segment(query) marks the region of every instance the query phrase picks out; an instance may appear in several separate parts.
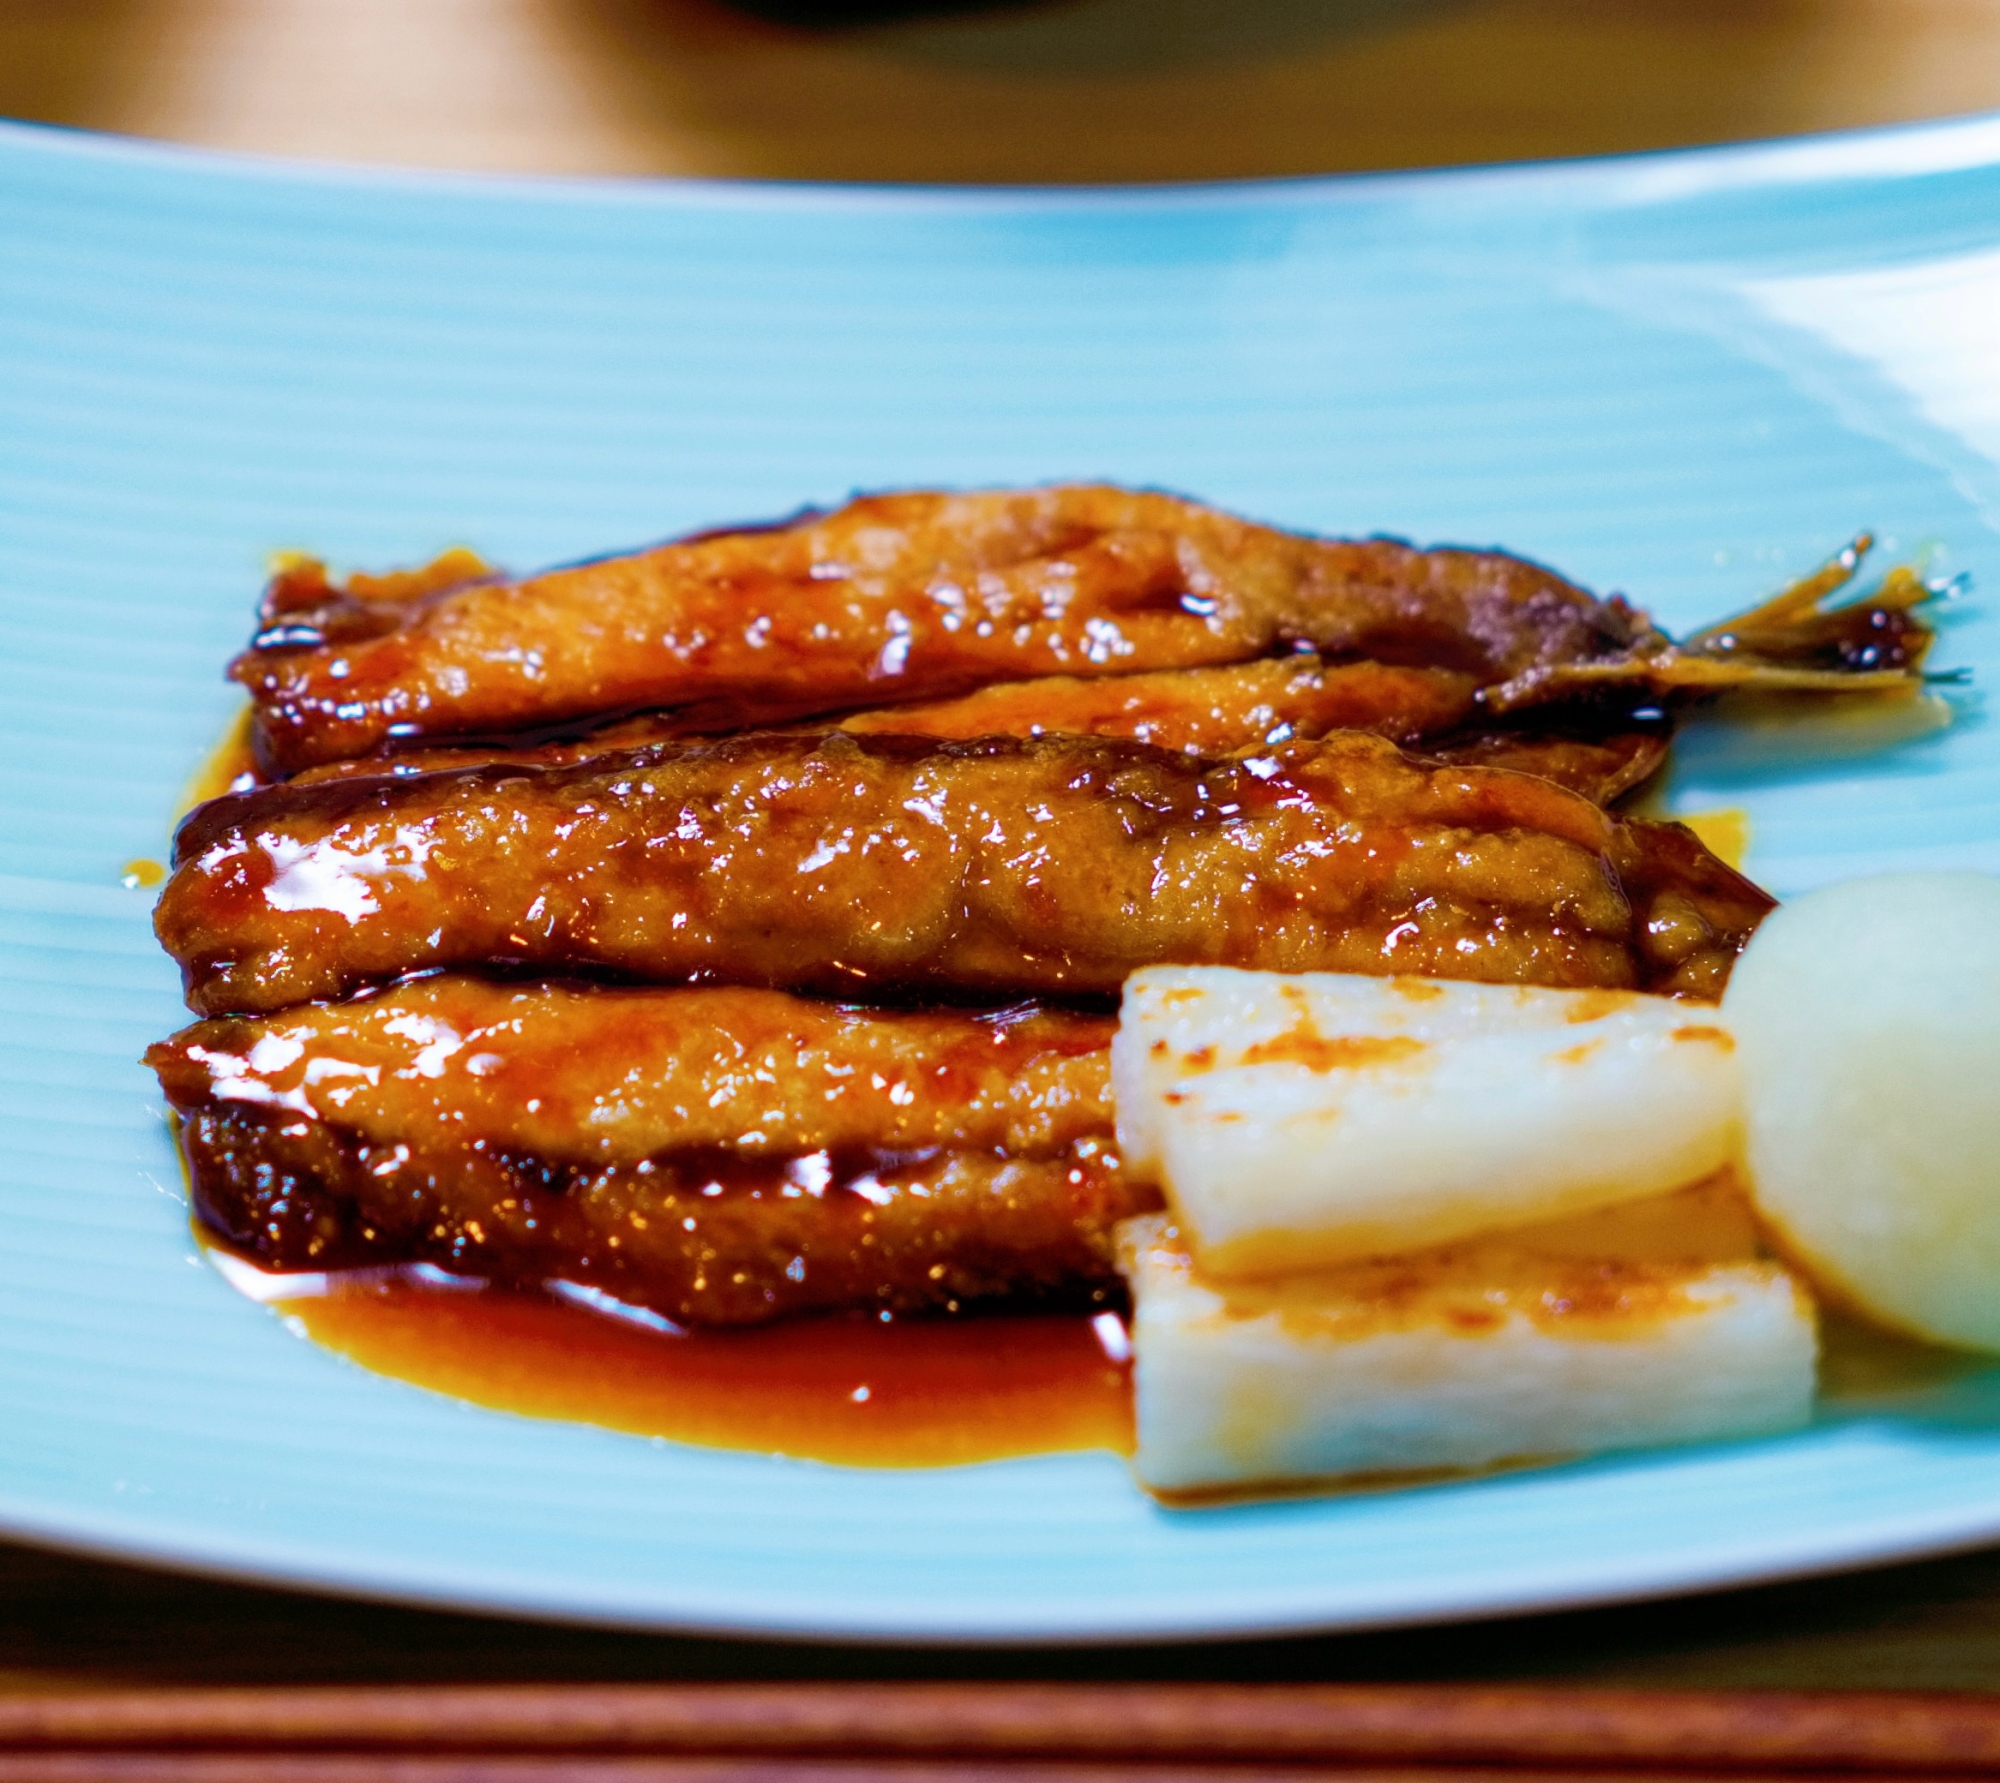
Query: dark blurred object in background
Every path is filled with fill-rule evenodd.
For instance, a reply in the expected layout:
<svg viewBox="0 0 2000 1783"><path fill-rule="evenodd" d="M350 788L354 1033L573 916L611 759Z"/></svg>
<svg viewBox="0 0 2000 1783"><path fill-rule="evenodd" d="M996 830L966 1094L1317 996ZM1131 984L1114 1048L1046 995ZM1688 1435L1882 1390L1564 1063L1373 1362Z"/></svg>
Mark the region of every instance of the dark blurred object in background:
<svg viewBox="0 0 2000 1783"><path fill-rule="evenodd" d="M1017 7L994 6L991 0L735 0L736 9L761 20L802 30L829 31L895 22L917 17L1018 10Z"/></svg>
<svg viewBox="0 0 2000 1783"><path fill-rule="evenodd" d="M1013 0L768 0L721 0L747 16L836 39L843 33L866 38L869 25L902 24L912 29L875 38L876 47L962 67L1075 76L1182 66L1229 66L1303 45L1319 45L1412 28L1453 11L1477 10L1466 0Z"/></svg>

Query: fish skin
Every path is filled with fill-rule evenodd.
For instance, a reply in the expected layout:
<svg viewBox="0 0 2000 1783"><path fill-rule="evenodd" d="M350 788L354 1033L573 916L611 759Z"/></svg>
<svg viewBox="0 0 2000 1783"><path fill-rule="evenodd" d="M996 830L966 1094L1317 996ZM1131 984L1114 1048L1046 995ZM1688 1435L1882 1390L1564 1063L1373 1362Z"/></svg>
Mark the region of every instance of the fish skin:
<svg viewBox="0 0 2000 1783"><path fill-rule="evenodd" d="M563 768L493 767L270 788L211 801L185 820L154 922L198 1013L256 1012L354 992L414 972L470 965L659 982L727 982L845 995L979 998L1114 993L1130 970L1161 963L1412 973L1507 982L1718 992L1729 964L1771 901L1674 826L1626 822L1533 775L1424 762L1375 737L1349 732L1220 763L1103 738L928 740L890 736L762 735L653 747Z"/></svg>
<svg viewBox="0 0 2000 1783"><path fill-rule="evenodd" d="M1668 720L1642 723L1618 712L1561 714L1529 728L1480 729L1477 678L1460 672L1367 662L1328 664L1311 655L1090 679L1068 676L994 683L959 698L864 709L841 717L833 727L857 735L903 735L965 740L994 735L1038 737L1063 733L1128 739L1210 759L1297 739L1314 740L1343 728L1369 731L1449 762L1507 767L1546 778L1606 805L1658 771L1670 744ZM630 749L689 737L684 721L668 712L622 719L580 735L536 743L438 744L324 764L293 775L291 784L486 765L569 766Z"/></svg>
<svg viewBox="0 0 2000 1783"><path fill-rule="evenodd" d="M198 1220L232 1250L266 1269L289 1272L428 1264L507 1287L576 1282L686 1325L746 1325L797 1314L866 1308L888 1312L952 1311L984 1301L1083 1303L1116 1287L1110 1234L1120 1219L1158 1205L1154 1191L1127 1183L1108 1154L1016 1159L985 1151L937 1151L916 1157L835 1159L836 1175L820 1196L799 1193L782 1159L722 1165L681 1154L644 1167L563 1168L456 1147L379 1147L323 1125L244 1108L203 1108L182 1119L181 1136Z"/></svg>
<svg viewBox="0 0 2000 1783"><path fill-rule="evenodd" d="M291 1112L385 1146L447 1135L454 1141L571 1166L631 1165L676 1151L733 1151L749 1159L833 1150L908 1153L939 1147L1047 1157L1114 1131L1107 1058L1115 1017L1022 1004L991 1011L862 1009L745 987L611 987L571 982L518 984L450 972L409 981L363 999L197 1022L149 1049L146 1058L176 1109L229 1104Z"/></svg>
<svg viewBox="0 0 2000 1783"><path fill-rule="evenodd" d="M1341 729L1364 729L1406 744L1460 730L1477 714L1475 677L1461 673L1363 662L1331 665L1309 655L1105 677L1052 676L990 684L960 698L868 707L806 729L966 740L995 735L1034 737L1062 733L1122 738L1208 758ZM646 713L543 742L442 743L325 764L291 776L296 784L387 772L407 773L479 765L565 766L628 749L681 740L700 734L674 713Z"/></svg>
<svg viewBox="0 0 2000 1783"><path fill-rule="evenodd" d="M1001 1298L1082 1301L1116 1283L1110 1233L1119 1219L1158 1205L1157 1192L1124 1179L1115 1150L1108 1073L1109 1017L1027 1007L991 1012L853 1010L759 990L516 986L444 974L361 1001L196 1023L147 1053L178 1118L198 1218L221 1241L267 1270L308 1271L427 1263L508 1286L579 1282L686 1324L739 1325L797 1313L860 1308L912 1313Z"/></svg>
<svg viewBox="0 0 2000 1783"><path fill-rule="evenodd" d="M383 578L358 591L295 573L272 584L259 634L229 670L253 698L258 760L275 777L399 744L504 735L646 708L677 708L689 729L726 730L887 703L954 697L993 682L1054 675L1085 677L1242 662L1299 648L1468 673L1481 683L1518 682L1554 665L1615 660L1668 643L1622 599L1600 600L1544 568L1499 552L1417 548L1391 539L1331 540L1278 531L1169 494L1085 484L1025 490L877 495L789 523L705 535L519 579Z"/></svg>

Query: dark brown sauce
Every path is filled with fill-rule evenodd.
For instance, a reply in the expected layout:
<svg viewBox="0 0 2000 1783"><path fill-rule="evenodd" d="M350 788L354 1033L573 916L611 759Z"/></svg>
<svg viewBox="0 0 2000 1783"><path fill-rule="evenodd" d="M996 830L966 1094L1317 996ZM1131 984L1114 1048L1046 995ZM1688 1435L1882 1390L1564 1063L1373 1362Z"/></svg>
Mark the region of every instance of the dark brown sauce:
<svg viewBox="0 0 2000 1783"><path fill-rule="evenodd" d="M337 1281L326 1293L282 1300L277 1309L315 1341L370 1370L472 1403L531 1417L574 1421L684 1443L867 1467L936 1467L1071 1450L1130 1452L1134 1440L1128 1366L1112 1358L1089 1315L1000 1315L887 1322L864 1316L796 1320L752 1329L667 1333L547 1297L400 1279Z"/></svg>

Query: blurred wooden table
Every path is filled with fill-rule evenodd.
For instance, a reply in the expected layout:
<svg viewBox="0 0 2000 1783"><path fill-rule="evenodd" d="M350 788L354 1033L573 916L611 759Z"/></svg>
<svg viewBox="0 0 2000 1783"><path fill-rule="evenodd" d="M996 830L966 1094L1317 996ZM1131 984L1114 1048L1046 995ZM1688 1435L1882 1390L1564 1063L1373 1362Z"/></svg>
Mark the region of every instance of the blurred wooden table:
<svg viewBox="0 0 2000 1783"><path fill-rule="evenodd" d="M754 20L704 0L0 0L0 114L242 150L455 168L918 181L1145 180L1301 173L1597 153L1827 129L2000 107L2000 0L1067 0L1030 9L817 33ZM2000 1555L1696 1600L1457 1629L1224 1646L985 1655L714 1642L517 1625L188 1580L0 1546L0 1689L23 1691L138 1684L780 1678L1516 1679L1658 1686L2000 1690Z"/></svg>
<svg viewBox="0 0 2000 1783"><path fill-rule="evenodd" d="M567 1628L350 1602L180 1577L0 1545L0 1694L135 1686L440 1684L756 1680L1207 1680L1225 1682L1506 1682L1671 1689L2000 1691L2000 1552L1684 1600L1483 1624L1306 1639L1152 1647L980 1652L720 1641Z"/></svg>
<svg viewBox="0 0 2000 1783"><path fill-rule="evenodd" d="M1047 0L1031 8L817 33L758 22L710 0L0 0L0 114L240 149L457 168L914 181L1146 180L1304 173L1597 153L1811 131L2000 107L2000 5L1994 0Z"/></svg>

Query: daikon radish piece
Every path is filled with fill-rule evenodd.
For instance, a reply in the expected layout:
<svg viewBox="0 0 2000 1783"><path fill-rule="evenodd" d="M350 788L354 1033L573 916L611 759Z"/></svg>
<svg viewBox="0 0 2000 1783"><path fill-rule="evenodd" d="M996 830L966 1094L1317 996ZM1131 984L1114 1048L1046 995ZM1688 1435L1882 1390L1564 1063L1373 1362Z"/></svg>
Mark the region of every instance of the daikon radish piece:
<svg viewBox="0 0 2000 1783"><path fill-rule="evenodd" d="M1126 1169L1163 1183L1178 1224L1208 1272L1236 1277L1278 1273L1409 1249L1670 1191L1728 1163L1739 1138L1740 1095L1732 1042L1712 1007L1648 995L1335 974L1271 974L1225 969L1149 968L1127 980L1111 1070Z"/></svg>
<svg viewBox="0 0 2000 1783"><path fill-rule="evenodd" d="M1719 1183L1442 1249L1269 1281L1227 1281L1204 1274L1166 1215L1141 1216L1119 1227L1121 1262L1132 1290L1137 1476L1162 1495L1199 1495L1371 1475L1471 1469L1586 1452L1742 1437L1796 1428L1810 1416L1818 1346L1812 1299L1779 1263L1757 1260L1751 1223L1740 1195Z"/></svg>
<svg viewBox="0 0 2000 1783"><path fill-rule="evenodd" d="M1832 1298L1903 1332L1946 1344L2000 1352L2000 879L1976 873L1910 873L1851 880L1798 898L1769 917L1734 970L1723 1013L1738 1041L1746 1095L1746 1155L1756 1201L1785 1249Z"/></svg>

